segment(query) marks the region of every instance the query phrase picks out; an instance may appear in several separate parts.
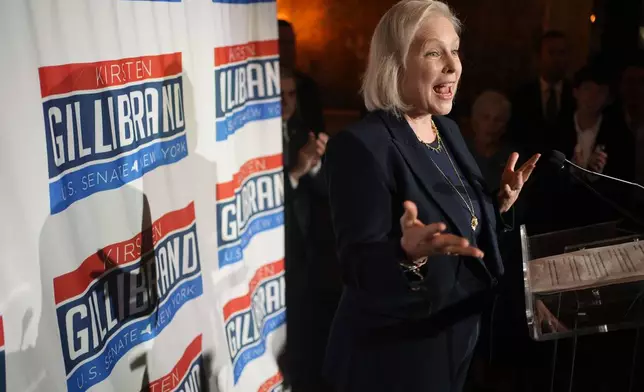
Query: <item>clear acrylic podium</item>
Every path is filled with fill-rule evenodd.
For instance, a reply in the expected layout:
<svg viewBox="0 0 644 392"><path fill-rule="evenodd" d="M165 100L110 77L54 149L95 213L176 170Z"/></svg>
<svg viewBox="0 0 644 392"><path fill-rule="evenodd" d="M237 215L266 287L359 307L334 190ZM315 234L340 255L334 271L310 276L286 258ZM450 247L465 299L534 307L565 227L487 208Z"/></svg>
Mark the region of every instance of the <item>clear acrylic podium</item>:
<svg viewBox="0 0 644 392"><path fill-rule="evenodd" d="M521 225L521 239L527 319L531 337L538 341L564 338L572 336L607 332L613 330L644 326L644 280L626 283L613 284L585 289L574 289L544 294L535 294L531 286L529 262L536 259L568 253L583 249L596 248L636 241L644 239L644 235L625 227L618 222L608 222L600 224L567 230L530 236L526 227Z"/></svg>
<svg viewBox="0 0 644 392"><path fill-rule="evenodd" d="M531 236L525 225L520 228L524 282L526 314L530 336L537 341L554 341L551 369L550 391L562 390L554 387L558 353L559 341L569 337L564 348L570 344L572 361L564 377L569 386L563 390L573 391L573 384L578 337L584 335L599 334L622 329L636 329L633 342L635 349L639 346L641 328L644 324L644 275L641 280L603 285L598 283L592 287L536 293L532 284L530 263L537 259L565 254L586 249L592 249L644 240L644 234L640 231L628 228L620 222L609 222L601 224ZM631 362L630 385L637 376L635 370L635 359Z"/></svg>

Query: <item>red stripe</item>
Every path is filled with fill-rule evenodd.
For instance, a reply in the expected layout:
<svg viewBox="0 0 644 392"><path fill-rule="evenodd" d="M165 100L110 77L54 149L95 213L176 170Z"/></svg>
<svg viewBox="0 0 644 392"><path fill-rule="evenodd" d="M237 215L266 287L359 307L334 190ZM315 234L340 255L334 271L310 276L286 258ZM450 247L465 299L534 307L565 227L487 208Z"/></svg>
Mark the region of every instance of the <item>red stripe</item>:
<svg viewBox="0 0 644 392"><path fill-rule="evenodd" d="M4 335L4 331L3 318L4 317L0 316L0 348L3 348L5 344Z"/></svg>
<svg viewBox="0 0 644 392"><path fill-rule="evenodd" d="M267 56L277 56L279 52L277 40L268 40L266 41L256 41L238 45L232 46L219 47L214 49L215 66L220 66L233 63L241 62L251 58Z"/></svg>
<svg viewBox="0 0 644 392"><path fill-rule="evenodd" d="M225 323L227 322L230 316L234 313L241 310L250 308L251 295L260 283L267 278L272 277L284 272L284 260L282 259L266 265L259 268L249 283L249 290L247 294L241 297L235 298L230 301L225 305L223 310Z"/></svg>
<svg viewBox="0 0 644 392"><path fill-rule="evenodd" d="M153 381L149 384L150 392L173 391L185 379L192 363L202 352L202 335L198 335L186 349L184 353L171 372L157 380Z"/></svg>
<svg viewBox="0 0 644 392"><path fill-rule="evenodd" d="M217 200L222 200L230 198L234 196L235 190L239 189L242 183L249 177L259 172L273 170L283 166L282 154L276 154L276 155L261 157L250 160L243 164L237 173L234 174L232 180L224 183L217 184Z"/></svg>
<svg viewBox="0 0 644 392"><path fill-rule="evenodd" d="M102 89L108 87L119 86L134 82L176 75L182 73L182 59L181 52L149 56L144 56L89 63L78 63L43 67L39 68L39 74L41 89L41 96L45 98L51 95L68 93L73 91Z"/></svg>
<svg viewBox="0 0 644 392"><path fill-rule="evenodd" d="M112 268L140 260L141 254L141 232L125 241L109 245L103 248L104 256L109 260L107 265L97 253L93 254L83 261L77 269L54 279L54 292L56 304L82 294L98 275ZM151 229L152 243L146 251L152 250L157 243L165 238L169 232L189 226L195 219L194 203L191 202L187 207L166 214L153 223ZM147 239L151 234L146 234Z"/></svg>
<svg viewBox="0 0 644 392"><path fill-rule="evenodd" d="M258 390L258 392L267 392L271 391L274 387L282 383L283 379L281 373L278 372L277 374L272 377L263 384L262 384Z"/></svg>

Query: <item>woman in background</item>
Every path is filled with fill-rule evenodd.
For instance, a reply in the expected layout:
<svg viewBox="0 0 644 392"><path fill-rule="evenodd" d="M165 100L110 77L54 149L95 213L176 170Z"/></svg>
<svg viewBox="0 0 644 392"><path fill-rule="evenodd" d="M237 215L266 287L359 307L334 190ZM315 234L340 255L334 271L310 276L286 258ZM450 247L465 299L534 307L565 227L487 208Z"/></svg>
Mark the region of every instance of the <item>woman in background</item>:
<svg viewBox="0 0 644 392"><path fill-rule="evenodd" d="M480 94L475 100L472 106L471 117L472 138L470 144L472 152L487 182L493 184L499 183L502 171L508 157L514 151L504 138L511 113L511 104L505 96L497 91L487 90Z"/></svg>
<svg viewBox="0 0 644 392"><path fill-rule="evenodd" d="M494 303L484 315L484 322L481 329L481 337L473 367L471 380L475 389L494 386L498 391L519 391L522 376L527 360L525 356L531 346L526 328L524 294L520 243L518 229L502 237L499 245L504 262L505 277L500 283ZM471 128L470 149L488 184L499 184L508 155L517 150L504 138L511 115L511 104L505 95L493 90L487 90L477 96L472 106L470 121ZM522 199L516 203L507 223L515 227L523 223L523 211L526 205L526 198L528 189L524 189Z"/></svg>

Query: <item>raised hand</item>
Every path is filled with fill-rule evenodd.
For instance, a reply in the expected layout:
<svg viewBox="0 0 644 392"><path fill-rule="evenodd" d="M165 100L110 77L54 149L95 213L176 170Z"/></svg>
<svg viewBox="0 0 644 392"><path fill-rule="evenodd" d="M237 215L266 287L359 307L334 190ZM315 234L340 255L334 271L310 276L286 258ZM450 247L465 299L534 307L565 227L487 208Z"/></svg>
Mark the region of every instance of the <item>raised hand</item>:
<svg viewBox="0 0 644 392"><path fill-rule="evenodd" d="M575 164L584 168L586 168L587 161L585 156L584 155L581 145L577 144L575 147L572 160Z"/></svg>
<svg viewBox="0 0 644 392"><path fill-rule="evenodd" d="M579 166L585 169L588 169L597 173L602 173L607 162L608 156L599 145L589 156L584 156L581 146L578 144L575 148L572 161Z"/></svg>
<svg viewBox="0 0 644 392"><path fill-rule="evenodd" d="M298 152L298 159L297 164L291 172L290 174L297 180L310 172L320 161L326 150L326 145L328 141L328 135L321 133L316 137L313 132L309 132L307 142Z"/></svg>
<svg viewBox="0 0 644 392"><path fill-rule="evenodd" d="M607 162L608 157L606 153L601 149L597 148L591 155L588 161L588 169L589 169L597 173L602 173Z"/></svg>
<svg viewBox="0 0 644 392"><path fill-rule="evenodd" d="M519 154L515 152L511 154L508 160L501 179L500 190L498 195L498 199L501 213L507 212L517 200L524 184L527 182L533 171L540 156L540 154L535 154L517 170L514 169L519 158Z"/></svg>
<svg viewBox="0 0 644 392"><path fill-rule="evenodd" d="M434 223L426 225L419 220L417 206L411 200L404 203L404 213L400 219L400 223L402 232L401 245L409 260L413 262L422 259L436 255L455 255L468 256L478 258L483 258L483 252L477 248L470 246L469 241L467 239L448 233L442 233L447 229L444 223Z"/></svg>
<svg viewBox="0 0 644 392"><path fill-rule="evenodd" d="M326 146L329 139L328 135L324 132L320 132L315 142L316 148L316 152L319 157L323 156L326 150Z"/></svg>

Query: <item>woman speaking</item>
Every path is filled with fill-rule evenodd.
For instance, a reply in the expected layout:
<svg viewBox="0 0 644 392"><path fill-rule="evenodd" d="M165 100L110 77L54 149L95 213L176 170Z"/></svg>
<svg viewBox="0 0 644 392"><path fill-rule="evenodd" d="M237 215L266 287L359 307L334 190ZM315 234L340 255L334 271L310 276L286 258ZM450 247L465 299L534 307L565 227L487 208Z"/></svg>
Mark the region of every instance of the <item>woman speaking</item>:
<svg viewBox="0 0 644 392"><path fill-rule="evenodd" d="M509 157L498 192L489 192L475 161L469 152L455 122L443 116L450 113L462 70L459 58L459 22L445 3L429 0L402 0L383 16L373 35L362 92L369 115L329 141L326 160L330 202L340 255L345 288L334 320L327 351L325 374L339 392L352 391L458 392L462 389L478 335L481 309L486 295L504 272L497 242L497 217L511 208L540 156L536 155L515 171L518 154L514 153Z"/></svg>

